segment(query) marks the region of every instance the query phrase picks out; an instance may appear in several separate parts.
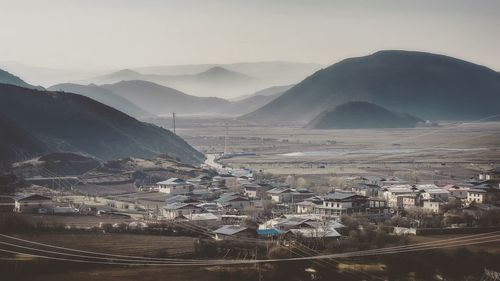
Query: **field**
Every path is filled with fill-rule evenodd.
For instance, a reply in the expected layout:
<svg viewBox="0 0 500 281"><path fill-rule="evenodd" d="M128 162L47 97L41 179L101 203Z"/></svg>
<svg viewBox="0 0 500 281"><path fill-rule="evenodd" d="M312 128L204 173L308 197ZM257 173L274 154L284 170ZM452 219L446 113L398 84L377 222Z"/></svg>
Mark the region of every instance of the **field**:
<svg viewBox="0 0 500 281"><path fill-rule="evenodd" d="M168 236L146 235L121 234L111 233L104 234L94 233L78 233L74 234L70 233L59 234L55 233L46 234L26 235L15 235L15 237L24 239L53 245L81 250L91 251L124 255L134 255L149 256L153 257L158 256L176 256L184 254L189 254L193 252L195 238L190 237L178 236L172 237Z"/></svg>
<svg viewBox="0 0 500 281"><path fill-rule="evenodd" d="M324 181L331 175L341 176L360 175L398 175L404 179L416 179L429 182L438 181L452 182L466 180L482 169L489 169L500 164L500 122L441 123L438 127L425 127L410 129L391 129L323 130L310 130L297 125L265 125L249 123L233 119L207 119L185 118L178 121L177 133L202 152L209 153L219 153L224 151L225 137L227 127L227 152L255 152L256 156L244 156L227 159L223 163L235 167L246 167L283 176L290 174L300 175L318 182ZM154 122L165 127L170 127L170 119L158 119Z"/></svg>

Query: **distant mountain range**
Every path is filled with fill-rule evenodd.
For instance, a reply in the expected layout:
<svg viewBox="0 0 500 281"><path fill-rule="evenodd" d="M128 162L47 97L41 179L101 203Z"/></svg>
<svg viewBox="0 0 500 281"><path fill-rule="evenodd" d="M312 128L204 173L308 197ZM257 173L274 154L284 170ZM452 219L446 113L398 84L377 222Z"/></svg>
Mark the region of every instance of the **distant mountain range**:
<svg viewBox="0 0 500 281"><path fill-rule="evenodd" d="M391 111L372 103L359 101L357 102L348 102L337 106L333 109L324 111L311 121L307 126L308 128L317 129L356 129L379 128L408 128L415 127L419 122L423 122L423 120L408 114Z"/></svg>
<svg viewBox="0 0 500 281"><path fill-rule="evenodd" d="M321 67L320 65L283 62L263 62L261 63L244 63L221 65L197 65L175 66L163 66L134 69L125 69L113 73L79 81L76 83L83 84L93 83L96 84L112 84L123 81L134 80L142 80L156 83L165 86L173 88L192 95L205 97L214 96L228 98L234 98L244 95L248 95L262 89L276 85L282 85L294 83L300 81L305 77Z"/></svg>
<svg viewBox="0 0 500 281"><path fill-rule="evenodd" d="M152 74L171 75L194 74L203 72L213 67L220 67L246 75L260 81L264 84L262 88L269 87L275 85L286 85L299 82L316 71L322 68L323 66L319 64L309 63L302 63L282 61L272 61L268 62L244 62L228 64L203 64L183 65L161 66L157 66L137 68L132 69L141 73ZM250 92L256 92L254 90Z"/></svg>
<svg viewBox="0 0 500 281"><path fill-rule="evenodd" d="M251 77L237 72L231 71L221 67L216 66L199 73L194 74L172 75L148 74L144 74L128 69L118 71L107 75L95 77L83 82L85 83L106 84L112 84L124 81L139 80L151 82L182 91L197 96L202 96L207 97L211 96L226 97L243 93L253 92L258 86L259 82Z"/></svg>
<svg viewBox="0 0 500 281"><path fill-rule="evenodd" d="M253 95L249 95L237 101L229 101L224 99L212 97L200 97L189 95L172 88L146 81L138 80L130 80L112 84L96 85L60 84L49 87L49 90L56 91L62 91L84 95L102 103L115 108L135 118L144 119L156 116L164 116L176 112L179 116L194 115L236 116L256 110L280 95L282 87L275 87L261 91L265 95L261 95L259 91ZM284 85L282 89L290 87Z"/></svg>
<svg viewBox="0 0 500 281"><path fill-rule="evenodd" d="M308 122L325 110L349 101L365 101L374 103L393 111L405 112L423 119L438 120L464 120L480 118L500 113L498 106L500 102L500 74L488 68L451 57L421 52L403 51L381 51L368 56L347 59L315 73L293 87L271 102L259 109L242 117L244 119L266 122L286 121Z"/></svg>
<svg viewBox="0 0 500 281"><path fill-rule="evenodd" d="M141 122L117 110L86 97L79 95L67 93L44 91L29 89L12 85L0 84L0 111L2 115L2 130L14 132L9 134L14 136L6 140L7 144L2 143L2 147L11 147L9 154L2 151L1 162L10 161L8 155L25 155L26 159L38 156L46 149L52 152L59 151L77 152L93 156L104 160L131 157L149 158L161 154L167 154L187 163L199 163L203 161L204 155L193 148L182 139L169 131L153 125ZM25 140L30 143L26 145L19 144L19 140Z"/></svg>

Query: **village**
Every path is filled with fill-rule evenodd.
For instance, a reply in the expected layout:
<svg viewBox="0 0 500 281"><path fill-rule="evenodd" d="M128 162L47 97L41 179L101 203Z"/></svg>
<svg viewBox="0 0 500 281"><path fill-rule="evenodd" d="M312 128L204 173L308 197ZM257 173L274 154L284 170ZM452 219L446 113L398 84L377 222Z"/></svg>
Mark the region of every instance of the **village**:
<svg viewBox="0 0 500 281"><path fill-rule="evenodd" d="M433 183L412 184L397 177L353 176L341 188L329 187L321 194L314 193L291 174L283 181L277 181L267 175L247 169L234 169L218 164L216 156L211 156L205 165L207 173L192 178L180 177L170 177L154 183L138 186L133 192L104 196L79 195L64 193L52 197L43 193L29 193L0 196L2 213L11 212L39 218L43 217L44 222L60 220L68 228L84 228L102 227L106 224L108 228L132 229L143 228L152 223L174 223L217 240L242 237L260 239L305 239L326 242L343 238L349 235L344 224L347 217L360 218L372 224L390 226L390 235L404 235L460 233L481 232L481 228L497 227L500 210L500 167L484 172L465 182L440 186Z"/></svg>

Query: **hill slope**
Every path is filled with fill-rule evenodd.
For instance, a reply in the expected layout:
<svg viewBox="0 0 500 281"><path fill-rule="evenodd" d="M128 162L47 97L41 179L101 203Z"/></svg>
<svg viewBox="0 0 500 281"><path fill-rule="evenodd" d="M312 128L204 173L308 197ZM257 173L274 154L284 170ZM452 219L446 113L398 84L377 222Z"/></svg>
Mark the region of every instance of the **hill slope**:
<svg viewBox="0 0 500 281"><path fill-rule="evenodd" d="M113 159L132 156L136 157L147 158L166 153L188 163L200 163L204 158L203 154L197 151L179 137L169 131L153 125L141 122L121 112L83 96L74 94L44 91L37 91L10 85L0 84L0 112L15 123L22 124L23 128L45 144L52 151L69 151L78 152L94 156L101 159Z"/></svg>
<svg viewBox="0 0 500 281"><path fill-rule="evenodd" d="M18 124L3 115L0 115L0 171L6 169L11 163L22 160L28 159L34 155L40 155L49 151L48 147Z"/></svg>
<svg viewBox="0 0 500 281"><path fill-rule="evenodd" d="M256 92L252 94L246 95L241 96L230 100L234 101L239 101L256 96L272 96L275 98L282 94L286 91L293 87L295 85L285 85L281 86L274 86L263 89Z"/></svg>
<svg viewBox="0 0 500 281"><path fill-rule="evenodd" d="M350 129L373 128L405 128L414 127L422 120L411 115L390 111L373 103L363 102L350 102L336 106L334 109L325 111L312 120L307 126L308 127L314 129Z"/></svg>
<svg viewBox="0 0 500 281"><path fill-rule="evenodd" d="M478 118L499 113L496 104L500 103L500 75L491 69L447 56L420 52L402 51L381 51L368 56L347 59L315 73L304 80L267 105L241 118L259 121L309 121L324 110L343 103L356 100L372 102L392 110L406 112L427 119L443 119L458 120Z"/></svg>
<svg viewBox="0 0 500 281"><path fill-rule="evenodd" d="M23 80L21 78L1 69L0 70L0 84L8 84L33 89L43 89L43 87L35 86L32 85L27 83Z"/></svg>
<svg viewBox="0 0 500 281"><path fill-rule="evenodd" d="M123 112L137 119L153 117L154 115L134 104L125 98L117 94L110 90L93 84L87 85L81 85L69 83L65 83L63 84L59 84L49 87L48 90L53 91L62 91L79 94L85 96Z"/></svg>
<svg viewBox="0 0 500 281"><path fill-rule="evenodd" d="M157 115L168 115L174 112L181 114L212 114L226 107L230 104L227 100L211 97L198 97L189 95L172 88L167 87L146 81L132 80L134 81L124 81L113 84L100 85L102 88L110 90L137 105Z"/></svg>

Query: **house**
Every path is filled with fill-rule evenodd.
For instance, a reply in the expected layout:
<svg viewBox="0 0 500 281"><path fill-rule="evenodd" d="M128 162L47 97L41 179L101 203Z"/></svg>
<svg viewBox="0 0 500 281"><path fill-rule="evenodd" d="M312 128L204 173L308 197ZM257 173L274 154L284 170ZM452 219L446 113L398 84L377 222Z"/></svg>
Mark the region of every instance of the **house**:
<svg viewBox="0 0 500 281"><path fill-rule="evenodd" d="M319 205L323 205L323 198L318 196L314 196L307 198L300 202L296 204L295 205L295 210L297 214L313 214L314 212L314 208Z"/></svg>
<svg viewBox="0 0 500 281"><path fill-rule="evenodd" d="M240 195L232 194L223 194L221 197L214 201L218 204L218 205L226 209L232 209L243 210L250 206L251 202L248 198Z"/></svg>
<svg viewBox="0 0 500 281"><path fill-rule="evenodd" d="M291 195L291 203L295 203L300 202L308 198L313 197L316 195L312 192L304 188L297 188L299 189L294 189Z"/></svg>
<svg viewBox="0 0 500 281"><path fill-rule="evenodd" d="M316 215L284 215L270 220L260 225L258 231L263 231L273 229L289 235L298 235L304 238L329 238L341 236L337 230L346 227L335 220L327 219L321 219L321 217Z"/></svg>
<svg viewBox="0 0 500 281"><path fill-rule="evenodd" d="M52 198L36 194L32 194L28 195L22 195L15 198L14 207L14 212L25 213L37 213L41 214L52 213L54 206Z"/></svg>
<svg viewBox="0 0 500 281"><path fill-rule="evenodd" d="M303 201L296 204L296 213L301 214L310 214L314 213L314 209L318 204L315 203L311 201Z"/></svg>
<svg viewBox="0 0 500 281"><path fill-rule="evenodd" d="M170 179L156 183L160 192L165 193L172 195L186 194L192 191L192 185L181 179L177 178L170 178Z"/></svg>
<svg viewBox="0 0 500 281"><path fill-rule="evenodd" d="M273 203L297 203L302 201L307 198L314 196L314 194L308 190L303 188L299 189L294 189L286 187L277 187L267 191L267 193Z"/></svg>
<svg viewBox="0 0 500 281"><path fill-rule="evenodd" d="M272 202L277 203L286 203L290 202L292 197L291 194L294 191L290 188L284 187L277 187L267 191L267 193Z"/></svg>
<svg viewBox="0 0 500 281"><path fill-rule="evenodd" d="M500 182L500 167L497 167L495 168L485 172L482 172L478 175L478 179L481 181L489 181Z"/></svg>
<svg viewBox="0 0 500 281"><path fill-rule="evenodd" d="M338 191L334 193L331 193L324 197L323 204L315 207L314 206L315 214L319 214L325 216L340 216L346 214L365 212L368 207L369 209L369 202L368 197L348 192L340 192Z"/></svg>
<svg viewBox="0 0 500 281"><path fill-rule="evenodd" d="M481 204L486 202L487 200L487 191L483 189L469 189L467 193L467 201L470 203L474 203Z"/></svg>
<svg viewBox="0 0 500 281"><path fill-rule="evenodd" d="M162 214L163 218L171 220L175 219L179 217L184 217L188 219L190 219L191 214L198 214L202 212L202 210L200 207L190 204L177 202L175 203L168 204L162 208Z"/></svg>
<svg viewBox="0 0 500 281"><path fill-rule="evenodd" d="M322 222L306 222L303 226L298 228L290 229L289 232L295 235L299 236L303 238L316 239L320 238L324 239L331 238L337 238L342 235L335 229L335 225L329 223L329 221L324 221Z"/></svg>
<svg viewBox="0 0 500 281"><path fill-rule="evenodd" d="M437 188L433 189L428 189L422 190L421 194L420 195L422 199L427 200L431 200L448 201L449 197L450 197L450 193L448 190L441 188Z"/></svg>
<svg viewBox="0 0 500 281"><path fill-rule="evenodd" d="M219 224L221 220L220 217L212 213L195 213L186 217L188 220L195 224L207 227L211 227L215 226Z"/></svg>
<svg viewBox="0 0 500 281"><path fill-rule="evenodd" d="M267 197L267 191L268 191L274 188L271 184L261 183L249 183L247 184L243 184L244 192L244 194L250 198L257 198L266 199Z"/></svg>
<svg viewBox="0 0 500 281"><path fill-rule="evenodd" d="M211 177L207 175L200 175L196 177L186 180L186 182L192 185L203 186L207 186L211 184L212 182L212 177Z"/></svg>
<svg viewBox="0 0 500 281"><path fill-rule="evenodd" d="M410 185L396 185L392 186L384 186L382 189L382 197L387 201L387 205L391 208L401 208L402 206L402 197L400 196L404 196L415 195L416 193L415 189Z"/></svg>
<svg viewBox="0 0 500 281"><path fill-rule="evenodd" d="M443 202L436 201L430 200L425 200L427 201L423 201L423 204L422 209L429 212L435 213L439 213L443 204Z"/></svg>
<svg viewBox="0 0 500 281"><path fill-rule="evenodd" d="M255 231L243 226L239 225L224 225L219 228L213 231L216 240L234 239L241 238L250 238L255 237L256 233Z"/></svg>
<svg viewBox="0 0 500 281"><path fill-rule="evenodd" d="M375 184L367 183L359 183L351 187L351 190L355 193L363 196L372 197L377 197L380 189L381 187Z"/></svg>
<svg viewBox="0 0 500 281"><path fill-rule="evenodd" d="M400 208L405 209L409 209L414 208L419 206L419 197L416 195L418 194L412 194L408 195L398 195L397 198L397 207Z"/></svg>
<svg viewBox="0 0 500 281"><path fill-rule="evenodd" d="M459 199L466 199L469 188L465 187L461 187L456 185L447 185L442 188L448 190L450 198L451 197L453 197Z"/></svg>

